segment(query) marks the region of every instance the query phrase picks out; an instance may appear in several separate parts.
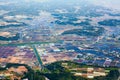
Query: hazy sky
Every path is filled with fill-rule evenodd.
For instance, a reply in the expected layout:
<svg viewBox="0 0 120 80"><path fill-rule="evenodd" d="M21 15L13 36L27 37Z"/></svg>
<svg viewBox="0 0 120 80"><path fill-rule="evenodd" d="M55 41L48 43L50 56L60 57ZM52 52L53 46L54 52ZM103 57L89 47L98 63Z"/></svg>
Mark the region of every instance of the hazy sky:
<svg viewBox="0 0 120 80"><path fill-rule="evenodd" d="M74 2L72 1L76 2L83 1L90 2L90 3L102 6L114 9L116 9L120 10L120 0L27 0L25 0L29 2L29 1L42 2L48 2L49 1L49 2L53 1L64 2L64 1L67 2L68 1L69 2L71 1Z"/></svg>
<svg viewBox="0 0 120 80"><path fill-rule="evenodd" d="M15 1L20 2L18 1L27 2L32 2L30 1L35 2L39 2L37 3L42 2L48 2L52 3L56 2L61 3L71 2L76 3L80 3L81 1L84 2L91 2L89 3L93 4L106 7L108 8L120 10L120 0L0 0L0 4L2 1L6 1L4 2L9 1ZM3 4L3 3L2 2L2 4Z"/></svg>
<svg viewBox="0 0 120 80"><path fill-rule="evenodd" d="M103 0L105 1L99 0L86 0L94 4L106 7L114 9L120 10L120 0Z"/></svg>

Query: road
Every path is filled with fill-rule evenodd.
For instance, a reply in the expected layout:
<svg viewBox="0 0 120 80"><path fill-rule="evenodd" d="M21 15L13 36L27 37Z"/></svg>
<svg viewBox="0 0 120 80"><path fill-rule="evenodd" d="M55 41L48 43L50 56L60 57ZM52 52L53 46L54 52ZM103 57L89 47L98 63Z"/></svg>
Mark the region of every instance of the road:
<svg viewBox="0 0 120 80"><path fill-rule="evenodd" d="M54 41L42 42L25 42L19 43L21 42L16 43L12 43L4 44L0 44L0 46L23 46L27 45L31 46L29 45L41 44L45 44L54 43L58 42L58 43L62 41L57 40L59 41Z"/></svg>
<svg viewBox="0 0 120 80"><path fill-rule="evenodd" d="M44 44L53 43L51 42L27 42L25 43L14 43L4 44L0 44L0 46L18 46L31 45L40 44Z"/></svg>
<svg viewBox="0 0 120 80"><path fill-rule="evenodd" d="M40 56L35 46L36 45L32 45L32 47L37 58L40 66L42 69L43 65L43 64Z"/></svg>

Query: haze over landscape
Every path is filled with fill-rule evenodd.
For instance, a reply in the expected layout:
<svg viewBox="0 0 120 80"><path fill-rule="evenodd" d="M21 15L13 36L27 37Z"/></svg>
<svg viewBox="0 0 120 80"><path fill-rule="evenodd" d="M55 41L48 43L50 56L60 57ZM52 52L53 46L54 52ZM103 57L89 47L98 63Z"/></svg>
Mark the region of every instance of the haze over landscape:
<svg viewBox="0 0 120 80"><path fill-rule="evenodd" d="M0 0L0 80L90 80L120 80L120 0L103 0L105 1L97 0Z"/></svg>

